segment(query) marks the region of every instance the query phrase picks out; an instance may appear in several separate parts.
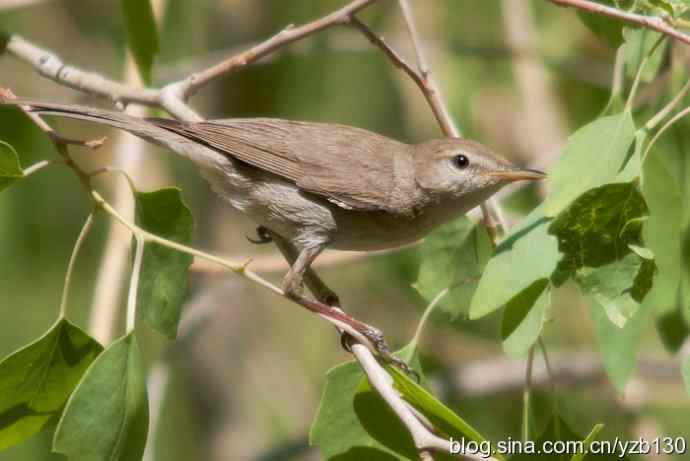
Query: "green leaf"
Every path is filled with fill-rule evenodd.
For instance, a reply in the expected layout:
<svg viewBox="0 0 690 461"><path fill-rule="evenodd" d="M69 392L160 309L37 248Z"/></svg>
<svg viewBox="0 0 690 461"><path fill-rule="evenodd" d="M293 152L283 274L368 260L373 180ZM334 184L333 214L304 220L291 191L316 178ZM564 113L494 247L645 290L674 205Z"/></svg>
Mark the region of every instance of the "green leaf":
<svg viewBox="0 0 690 461"><path fill-rule="evenodd" d="M599 267L624 257L630 250L629 245L640 244L642 223L649 212L647 206L635 182L609 184L595 188L583 194L556 218L549 227L549 233L557 236L559 250L563 255L558 268L559 273L572 273L583 267Z"/></svg>
<svg viewBox="0 0 690 461"><path fill-rule="evenodd" d="M619 114L600 118L582 127L569 138L565 152L557 162L551 174L552 191L544 203L544 215L551 217L556 216L584 192L612 181L625 164L628 157L628 153L635 139L635 126L630 112L625 111Z"/></svg>
<svg viewBox="0 0 690 461"><path fill-rule="evenodd" d="M151 85L151 72L153 61L159 50L159 44L157 27L151 4L149 0L121 0L121 6L128 40L142 79L147 85Z"/></svg>
<svg viewBox="0 0 690 461"><path fill-rule="evenodd" d="M550 220L543 216L541 206L527 216L520 225L516 226L511 232L497 247L494 255L488 263L481 278L470 306L470 318L474 319L479 318L493 312L510 301L537 281L548 279L556 267L558 260L558 244L556 239L547 233Z"/></svg>
<svg viewBox="0 0 690 461"><path fill-rule="evenodd" d="M19 443L43 429L51 420L60 415L65 403L87 368L102 350L101 346L80 329L63 318L39 339L7 357L0 362L0 451Z"/></svg>
<svg viewBox="0 0 690 461"><path fill-rule="evenodd" d="M23 177L23 172L21 168L17 154L12 146L0 140L0 191L1 191L17 180Z"/></svg>
<svg viewBox="0 0 690 461"><path fill-rule="evenodd" d="M607 265L595 268L585 268L580 271L578 279L583 290L599 304L603 307L611 321L620 328L624 326L627 320L633 316L651 287L653 275L655 271L654 263L648 259L644 259L634 253L630 253L623 258Z"/></svg>
<svg viewBox="0 0 690 461"><path fill-rule="evenodd" d="M135 461L141 459L145 447L148 427L148 406L145 376L137 343L133 334L128 334L115 342L98 357L88 370L69 400L54 436L53 451L67 455L72 459L122 461Z"/></svg>
<svg viewBox="0 0 690 461"><path fill-rule="evenodd" d="M327 381L310 433L310 444L319 446L323 458L327 460L350 461L370 460L375 461L413 460L419 457L409 433L379 396L373 392L361 393L357 392L364 375L357 362L349 362L331 369L327 374Z"/></svg>
<svg viewBox="0 0 690 461"><path fill-rule="evenodd" d="M625 45L626 73L631 79L634 78L643 60L652 50L658 39L662 36L660 33L644 28L634 29L627 27L622 31L625 38ZM654 79L659 71L667 44L667 42L662 42L654 51L650 56L641 73L641 81L648 82Z"/></svg>
<svg viewBox="0 0 690 461"><path fill-rule="evenodd" d="M606 16L599 15L578 10L578 15L581 21L601 40L616 50L623 42L623 34L622 34L624 23ZM616 6L611 0L594 0L597 2L609 6Z"/></svg>
<svg viewBox="0 0 690 461"><path fill-rule="evenodd" d="M406 401L427 417L436 429L447 436L450 436L456 439L465 438L479 443L487 440L482 434L454 412L447 407L434 396L398 369L390 365L386 365L386 369L393 378L396 389L402 394ZM494 455L500 459L501 455Z"/></svg>
<svg viewBox="0 0 690 461"><path fill-rule="evenodd" d="M641 337L644 328L647 324L651 314L650 304L646 302L642 304L635 314L626 322L623 328L616 327L609 319L604 308L594 300L590 307L590 314L595 325L605 371L619 392L622 392L635 367L637 353L640 345Z"/></svg>
<svg viewBox="0 0 690 461"><path fill-rule="evenodd" d="M547 317L548 309L551 301L549 284L547 280L539 280L512 299L505 307L501 328L501 335L503 342L503 349L510 357L518 357L524 355L538 339Z"/></svg>
<svg viewBox="0 0 690 461"><path fill-rule="evenodd" d="M450 288L449 292L440 302L439 307L450 315L452 319L456 319L460 314L467 311L482 272L491 255L492 247L489 237L484 227L473 224L468 218L463 216L452 223L442 227L426 237L422 250L421 264L417 281L415 287L426 300L430 303L443 289Z"/></svg>
<svg viewBox="0 0 690 461"><path fill-rule="evenodd" d="M683 307L679 305L676 309L670 311L664 312L657 317L656 324L657 330L664 345L667 350L673 353L679 351L688 336L690 336L690 328L683 314Z"/></svg>
<svg viewBox="0 0 690 461"><path fill-rule="evenodd" d="M155 243L147 243L144 251L138 295L138 305L143 317L151 327L172 339L176 335L187 284L187 271L192 261L191 256ZM136 204L136 222L145 230L159 236L188 246L192 241L193 221L192 214L183 202L179 189L168 188L148 193L137 192L135 196Z"/></svg>
<svg viewBox="0 0 690 461"><path fill-rule="evenodd" d="M683 263L681 247L681 237L687 213L683 211L687 208L684 201L678 181L671 172L674 166L667 164L666 156L656 155L662 152L658 152L648 156L644 165L644 180L642 186L642 193L649 207L649 217L644 223L642 232L644 241L654 254L659 271L649 296L650 302L654 305L658 315L673 311L677 308Z"/></svg>

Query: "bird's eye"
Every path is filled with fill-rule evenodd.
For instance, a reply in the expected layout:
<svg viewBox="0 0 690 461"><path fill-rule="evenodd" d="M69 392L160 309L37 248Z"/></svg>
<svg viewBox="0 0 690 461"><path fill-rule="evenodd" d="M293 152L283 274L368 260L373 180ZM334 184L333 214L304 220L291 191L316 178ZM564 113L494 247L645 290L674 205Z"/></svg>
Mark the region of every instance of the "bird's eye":
<svg viewBox="0 0 690 461"><path fill-rule="evenodd" d="M468 167L470 162L469 161L468 157L462 154L458 155L456 155L453 159L453 161L456 167L460 169L464 169Z"/></svg>

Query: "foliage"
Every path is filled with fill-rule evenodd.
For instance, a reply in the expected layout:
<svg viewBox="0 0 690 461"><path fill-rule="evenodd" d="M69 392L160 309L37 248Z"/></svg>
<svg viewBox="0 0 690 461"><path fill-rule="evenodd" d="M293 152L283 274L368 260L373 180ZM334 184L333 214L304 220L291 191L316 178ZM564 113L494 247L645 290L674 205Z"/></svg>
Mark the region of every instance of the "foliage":
<svg viewBox="0 0 690 461"><path fill-rule="evenodd" d="M618 100L623 94L611 94L612 105L571 134L549 175L549 193L494 243L487 229L464 216L432 232L420 250L420 267L414 287L429 306L413 340L398 352L422 377L419 384L391 366L385 365L398 393L441 437L496 444L486 424L494 414L467 415L467 398L439 385L438 380L451 372L438 353L427 355L420 338L434 309L433 300L459 330L500 312L500 325L493 338L510 358L528 357L531 366L537 344L545 345L552 324L561 322L555 302L566 289L577 288L585 300L604 369L615 390L622 394L634 372L646 331L653 325L667 350L676 354L690 338L690 214L685 141L689 127L681 121L657 141L658 125L651 124L655 114L679 93L676 87L654 103L644 102L634 90L640 82L663 85L659 75L669 67L687 81L686 66L673 65L668 39L659 33L588 13L578 13L584 24L610 48L621 51L626 104ZM177 336L191 260L194 220L178 189L168 188L150 192L133 191L136 213L135 241L144 245L140 268L133 271L126 332L105 349L61 312L55 324L39 338L0 361L0 450L5 450L42 431L54 429L52 450L73 459L141 460L146 446L149 421L146 362L138 344L147 351L141 328L135 328L135 318L141 318L153 330L172 340ZM311 426L310 440L328 460L414 460L420 457L409 431L372 387L356 362L347 362L328 371L322 397ZM150 86L154 61L159 51L158 33L150 1L121 0L120 7L130 47L144 82ZM540 432L532 418L537 411L528 379L523 398L522 430L536 442L585 440L585 447L600 435L602 425L597 423L585 438L567 425L556 394L541 415L549 420ZM639 14L661 16L670 24L687 24L690 2L679 0L598 0L601 4ZM21 168L15 147L0 140L0 193L30 174ZM329 69L331 73L309 72L309 83L337 82L341 71ZM296 105L313 91L311 83L285 97L285 106ZM678 372L690 394L690 358L681 361ZM584 453L559 458L540 456L535 459L605 459ZM311 69L312 61L330 58L308 56L293 65ZM9 36L0 31L0 51L4 50ZM263 91L265 75L259 74L254 85ZM507 460L534 459L524 454L507 456ZM341 105L351 94L333 94ZM96 201L94 213L104 211ZM442 453L434 459L452 459ZM317 109L323 101L310 101Z"/></svg>

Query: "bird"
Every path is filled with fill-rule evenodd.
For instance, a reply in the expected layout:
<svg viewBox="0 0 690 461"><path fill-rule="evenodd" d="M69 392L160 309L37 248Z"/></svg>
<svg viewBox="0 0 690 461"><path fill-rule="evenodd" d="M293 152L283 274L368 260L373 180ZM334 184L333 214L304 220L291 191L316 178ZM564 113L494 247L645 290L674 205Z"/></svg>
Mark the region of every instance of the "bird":
<svg viewBox="0 0 690 461"><path fill-rule="evenodd" d="M349 332L368 342L380 355L404 368L391 354L380 330L350 317L342 311L338 297L311 269L311 265L324 249L368 251L390 249L416 242L436 228L464 214L488 199L503 186L514 181L545 179L545 172L516 166L477 141L461 138L442 138L409 144L360 128L341 124L308 122L270 118L232 118L193 122L165 118L135 117L120 112L77 105L4 98L0 103L18 105L38 114L78 119L118 128L172 151L192 161L216 193L234 208L247 215L257 223L258 242L274 241L292 264L281 284L285 295L311 310L329 318ZM305 281L316 299L303 295Z"/></svg>

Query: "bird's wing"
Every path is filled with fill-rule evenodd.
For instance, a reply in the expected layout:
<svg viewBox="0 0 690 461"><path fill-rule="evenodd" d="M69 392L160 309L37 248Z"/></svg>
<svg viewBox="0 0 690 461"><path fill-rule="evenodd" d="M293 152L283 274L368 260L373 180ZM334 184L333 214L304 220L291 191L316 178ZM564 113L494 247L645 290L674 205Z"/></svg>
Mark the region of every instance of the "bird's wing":
<svg viewBox="0 0 690 461"><path fill-rule="evenodd" d="M362 129L340 125L332 125L262 118L218 120L196 123L187 123L166 119L148 119L153 123L233 157L238 160L292 181L302 190L320 195L345 209L368 210L380 210L398 213L409 213L412 209L416 182L412 176L410 146Z"/></svg>

